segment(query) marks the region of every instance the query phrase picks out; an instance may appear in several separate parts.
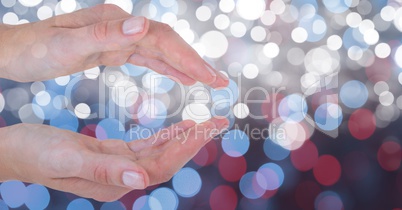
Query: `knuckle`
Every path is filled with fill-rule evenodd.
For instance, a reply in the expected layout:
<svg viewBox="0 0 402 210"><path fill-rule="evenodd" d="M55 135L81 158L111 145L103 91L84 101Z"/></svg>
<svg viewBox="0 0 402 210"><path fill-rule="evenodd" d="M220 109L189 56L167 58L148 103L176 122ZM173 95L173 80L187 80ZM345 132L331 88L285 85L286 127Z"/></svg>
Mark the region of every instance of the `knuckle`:
<svg viewBox="0 0 402 210"><path fill-rule="evenodd" d="M96 24L95 24L93 28L92 34L94 39L99 42L104 42L107 38L107 34L109 25L108 22L104 21L101 22Z"/></svg>
<svg viewBox="0 0 402 210"><path fill-rule="evenodd" d="M99 183L106 184L111 184L109 179L107 167L106 167L103 165L99 165L95 167L94 172L94 181Z"/></svg>

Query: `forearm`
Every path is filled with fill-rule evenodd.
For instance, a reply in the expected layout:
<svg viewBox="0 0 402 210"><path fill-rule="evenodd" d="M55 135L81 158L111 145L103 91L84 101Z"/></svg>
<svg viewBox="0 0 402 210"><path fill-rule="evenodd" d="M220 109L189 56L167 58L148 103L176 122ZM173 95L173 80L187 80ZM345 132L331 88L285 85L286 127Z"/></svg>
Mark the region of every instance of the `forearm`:
<svg viewBox="0 0 402 210"><path fill-rule="evenodd" d="M9 73L10 69L11 57L14 53L18 43L11 43L13 42L13 38L12 29L14 26L2 24L0 24L0 78L12 79Z"/></svg>

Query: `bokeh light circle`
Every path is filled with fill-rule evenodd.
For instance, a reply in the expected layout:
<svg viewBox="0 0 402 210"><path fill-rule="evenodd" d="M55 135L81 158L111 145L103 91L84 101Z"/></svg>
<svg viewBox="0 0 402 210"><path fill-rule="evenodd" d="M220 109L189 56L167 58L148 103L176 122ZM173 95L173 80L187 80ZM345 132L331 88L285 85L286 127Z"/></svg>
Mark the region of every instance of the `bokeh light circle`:
<svg viewBox="0 0 402 210"><path fill-rule="evenodd" d="M343 210L344 208L343 203L339 195L336 193L332 191L324 191L317 196L315 200L315 209L318 210Z"/></svg>
<svg viewBox="0 0 402 210"><path fill-rule="evenodd" d="M342 121L343 117L342 111L339 105L331 103L327 103L319 106L316 110L314 116L315 121L317 126L323 130L329 131L337 129L340 125Z"/></svg>
<svg viewBox="0 0 402 210"><path fill-rule="evenodd" d="M11 208L17 208L23 205L27 199L28 197L28 191L24 184L20 181L5 181L7 182L3 182L0 186L0 194L5 203Z"/></svg>
<svg viewBox="0 0 402 210"><path fill-rule="evenodd" d="M26 202L25 200L25 205L30 209L46 209L49 204L50 200L50 196L49 192L47 188L41 185L36 184L32 184L26 187L26 188L28 192Z"/></svg>
<svg viewBox="0 0 402 210"><path fill-rule="evenodd" d="M202 35L200 40L201 42L205 47L206 51L205 50L205 55L210 58L219 58L225 54L228 48L229 44L227 39L225 35L218 31L209 31Z"/></svg>
<svg viewBox="0 0 402 210"><path fill-rule="evenodd" d="M353 81L349 81L342 86L340 92L340 98L343 103L348 107L351 108L359 108L365 104L368 98L368 91L365 85L361 82L356 80L351 80Z"/></svg>
<svg viewBox="0 0 402 210"><path fill-rule="evenodd" d="M67 210L94 210L94 208L92 204L89 200L82 198L77 198L69 203L67 207Z"/></svg>
<svg viewBox="0 0 402 210"><path fill-rule="evenodd" d="M263 149L266 156L272 160L280 161L288 157L290 153L290 150L286 149L279 145L275 143L269 138L267 138L264 142Z"/></svg>
<svg viewBox="0 0 402 210"><path fill-rule="evenodd" d="M248 150L250 145L250 141L248 135L244 132L240 130L236 129L235 129L226 133L222 138L222 147L225 153L230 156L233 157L239 157L245 154Z"/></svg>
<svg viewBox="0 0 402 210"><path fill-rule="evenodd" d="M374 132L376 128L376 121L375 117L371 111L367 109L358 109L352 113L349 119L348 126L349 129L352 136L359 140L363 140L369 138Z"/></svg>
<svg viewBox="0 0 402 210"><path fill-rule="evenodd" d="M241 17L247 20L255 20L261 17L261 16L265 10L266 6L266 4L264 0L256 0L252 1L244 0L237 0L236 5L236 10Z"/></svg>
<svg viewBox="0 0 402 210"><path fill-rule="evenodd" d="M158 201L157 204L154 204L154 200L151 200L149 201L151 209L155 209L151 207L161 205L161 210L176 210L179 204L179 201L177 196L175 192L169 188L163 187L159 188L158 188L151 193L150 196L154 198Z"/></svg>
<svg viewBox="0 0 402 210"><path fill-rule="evenodd" d="M319 183L325 186L330 186L336 183L340 179L341 173L341 167L339 162L334 156L328 155L323 155L318 158L318 159L316 164L313 169L313 172L314 176Z"/></svg>
<svg viewBox="0 0 402 210"><path fill-rule="evenodd" d="M396 142L392 141L387 141L382 144L378 150L377 154L377 158L380 165L384 170L389 171L395 171L399 169L401 164L402 158L402 152L400 144Z"/></svg>
<svg viewBox="0 0 402 210"><path fill-rule="evenodd" d="M238 199L237 195L235 191L232 187L225 185L219 185L212 191L209 200L210 206L212 210L223 210L221 209L230 210L235 210L237 205Z"/></svg>
<svg viewBox="0 0 402 210"><path fill-rule="evenodd" d="M183 168L173 176L172 183L174 189L177 194L183 197L192 197L197 194L200 190L202 185L202 181L200 176L198 172L195 170L191 168L187 167Z"/></svg>
<svg viewBox="0 0 402 210"><path fill-rule="evenodd" d="M304 97L298 94L292 94L288 96L287 96L283 99L281 101L278 108L278 112L281 117L284 121L289 121L298 122L302 121L305 117L307 113L308 108L307 103Z"/></svg>
<svg viewBox="0 0 402 210"><path fill-rule="evenodd" d="M257 172L253 171L245 174L244 174L239 183L239 187L242 194L246 197L250 199L256 199L261 197L265 193L265 189L259 185L259 184L257 181Z"/></svg>

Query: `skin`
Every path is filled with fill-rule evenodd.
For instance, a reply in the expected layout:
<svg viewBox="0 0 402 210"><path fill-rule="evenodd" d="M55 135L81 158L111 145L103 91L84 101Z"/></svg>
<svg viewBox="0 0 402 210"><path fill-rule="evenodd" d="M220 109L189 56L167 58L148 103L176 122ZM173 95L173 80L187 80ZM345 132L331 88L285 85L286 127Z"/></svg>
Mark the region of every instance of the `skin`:
<svg viewBox="0 0 402 210"><path fill-rule="evenodd" d="M215 117L206 122L199 124L189 121L184 121L171 126L169 130L160 131L165 135L155 135L147 139L137 140L129 143L119 140L106 140L102 141L80 134L44 125L21 124L0 128L0 181L15 180L41 184L51 188L76 194L83 197L91 198L101 201L115 201L133 189L143 189L149 186L168 181L181 168L207 143L222 130L229 126L226 118ZM215 88L227 87L228 80L217 71L215 76L208 71L206 62L176 33L168 25L145 19L143 30L136 34L126 35L122 29L124 21L133 17L114 5L100 5L95 7L55 17L39 22L15 26L0 25L0 77L22 82L45 80L74 73L100 65L117 66L126 63L145 66L170 77L186 85L191 85L198 81ZM123 173L128 171L140 174L144 179L134 187L125 185L123 181Z"/></svg>

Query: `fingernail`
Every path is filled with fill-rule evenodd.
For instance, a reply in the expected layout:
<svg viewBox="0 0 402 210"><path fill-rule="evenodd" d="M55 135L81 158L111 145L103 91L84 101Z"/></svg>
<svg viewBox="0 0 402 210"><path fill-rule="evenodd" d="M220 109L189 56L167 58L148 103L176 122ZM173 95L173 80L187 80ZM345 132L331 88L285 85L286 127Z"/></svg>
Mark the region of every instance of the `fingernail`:
<svg viewBox="0 0 402 210"><path fill-rule="evenodd" d="M220 72L218 73L220 74L222 79L227 82L228 80L229 82L229 79L224 73Z"/></svg>
<svg viewBox="0 0 402 210"><path fill-rule="evenodd" d="M144 178L142 174L130 171L125 171L127 172L124 172L122 177L124 185L125 185L131 188L136 189L141 189L145 188Z"/></svg>
<svg viewBox="0 0 402 210"><path fill-rule="evenodd" d="M215 77L218 75L216 75L216 71L207 65L205 65L206 68L214 78Z"/></svg>
<svg viewBox="0 0 402 210"><path fill-rule="evenodd" d="M123 33L126 35L133 35L142 32L144 28L145 18L140 16L136 17L133 17L124 21L123 26Z"/></svg>

